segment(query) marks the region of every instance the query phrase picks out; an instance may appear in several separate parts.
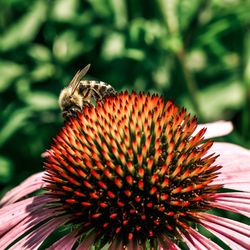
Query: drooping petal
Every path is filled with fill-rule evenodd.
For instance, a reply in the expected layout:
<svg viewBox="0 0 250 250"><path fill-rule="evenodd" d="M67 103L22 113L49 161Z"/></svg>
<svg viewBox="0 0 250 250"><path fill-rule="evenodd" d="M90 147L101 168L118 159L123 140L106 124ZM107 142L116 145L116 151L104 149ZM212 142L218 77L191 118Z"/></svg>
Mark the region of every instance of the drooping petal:
<svg viewBox="0 0 250 250"><path fill-rule="evenodd" d="M60 239L47 249L48 250L67 250L72 249L73 245L74 245L78 238L77 234L78 232L79 231L75 230L66 235L62 238Z"/></svg>
<svg viewBox="0 0 250 250"><path fill-rule="evenodd" d="M211 203L216 207L221 209L230 211L236 213L241 214L245 216L250 217L250 193L240 192L235 192L233 193L218 193L213 195L214 200L215 201Z"/></svg>
<svg viewBox="0 0 250 250"><path fill-rule="evenodd" d="M32 213L43 206L48 202L52 200L45 196L38 197L40 196L36 197L32 197L25 200L23 200L19 202L5 206L1 209L0 210L0 235L4 234L6 232L30 215Z"/></svg>
<svg viewBox="0 0 250 250"><path fill-rule="evenodd" d="M46 184L42 179L44 175L44 172L40 172L31 176L24 181L19 185L8 192L5 195L1 200L0 203L0 207L3 206L13 203L31 193L40 189L46 185Z"/></svg>
<svg viewBox="0 0 250 250"><path fill-rule="evenodd" d="M235 144L223 142L216 142L211 149L212 150L220 152L226 154L232 155L232 153L235 154L239 155L243 155L250 156L250 150Z"/></svg>
<svg viewBox="0 0 250 250"><path fill-rule="evenodd" d="M124 249L123 245L121 241L115 239L115 241L114 239L109 247L109 250L123 250Z"/></svg>
<svg viewBox="0 0 250 250"><path fill-rule="evenodd" d="M96 235L91 233L80 243L80 244L77 248L77 250L83 250L90 249L94 242Z"/></svg>
<svg viewBox="0 0 250 250"><path fill-rule="evenodd" d="M230 219L228 219L210 214L202 213L200 213L200 222L204 227L215 235L222 240L230 247L233 249L249 249L250 247L250 226L247 225Z"/></svg>
<svg viewBox="0 0 250 250"><path fill-rule="evenodd" d="M224 188L234 189L241 191L250 191L250 151L237 145L229 143L214 143L208 154L212 152L215 152L221 155L216 159L216 164L223 166L220 170L221 174L214 180L213 184L223 184Z"/></svg>
<svg viewBox="0 0 250 250"><path fill-rule="evenodd" d="M63 216L59 217L56 217L52 219L46 223L37 228L29 234L23 238L11 247L10 249L14 250L19 249L30 249L34 250L39 248L39 247L48 236L55 230L67 221L67 218Z"/></svg>
<svg viewBox="0 0 250 250"><path fill-rule="evenodd" d="M44 221L53 216L53 211L48 212L41 209L34 211L33 213L25 218L19 223L14 226L14 227L1 237L0 244L0 249L5 249L11 244L13 240L17 239L22 235L24 234L32 228Z"/></svg>
<svg viewBox="0 0 250 250"><path fill-rule="evenodd" d="M134 241L130 240L127 246L127 250L141 250L141 248L138 242L136 241Z"/></svg>
<svg viewBox="0 0 250 250"><path fill-rule="evenodd" d="M167 236L163 235L159 238L158 242L160 247L160 250L168 249L169 250L180 250L180 249L171 239L170 240Z"/></svg>
<svg viewBox="0 0 250 250"><path fill-rule="evenodd" d="M209 239L202 235L201 234L190 227L186 232L187 233L181 233L182 237L183 237L185 242L190 250L200 250L209 249L218 250L222 250L222 248Z"/></svg>
<svg viewBox="0 0 250 250"><path fill-rule="evenodd" d="M207 139L222 136L226 135L232 132L233 128L233 126L231 122L230 121L226 121L220 120L222 121L218 121L211 123L203 124L199 124L196 129L194 133L194 134L199 133L197 132L201 130L199 129L205 128L203 127L207 128L207 130L205 134L205 139Z"/></svg>

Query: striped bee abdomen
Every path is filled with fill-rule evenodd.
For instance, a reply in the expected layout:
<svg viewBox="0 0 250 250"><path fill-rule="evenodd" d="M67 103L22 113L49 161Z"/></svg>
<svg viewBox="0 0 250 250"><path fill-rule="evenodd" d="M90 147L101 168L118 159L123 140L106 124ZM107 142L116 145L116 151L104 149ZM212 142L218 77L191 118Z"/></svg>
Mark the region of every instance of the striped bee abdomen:
<svg viewBox="0 0 250 250"><path fill-rule="evenodd" d="M104 82L100 81L89 81L85 80L80 82L79 91L84 97L84 98L89 99L93 98L97 101L98 100L103 100L104 98L117 95L117 91L110 85Z"/></svg>

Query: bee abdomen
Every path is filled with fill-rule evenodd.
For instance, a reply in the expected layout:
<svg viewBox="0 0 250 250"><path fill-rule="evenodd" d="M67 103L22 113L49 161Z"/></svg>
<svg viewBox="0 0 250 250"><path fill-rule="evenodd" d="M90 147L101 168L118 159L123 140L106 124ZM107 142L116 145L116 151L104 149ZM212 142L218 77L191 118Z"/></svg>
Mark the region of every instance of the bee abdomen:
<svg viewBox="0 0 250 250"><path fill-rule="evenodd" d="M117 95L117 91L110 85L104 82L100 81L81 81L81 83L79 87L79 91L82 93L86 92L86 91L90 93L91 91L91 94L94 98L98 100L103 99L106 97L112 96L116 96Z"/></svg>
<svg viewBox="0 0 250 250"><path fill-rule="evenodd" d="M100 82L99 88L100 88L99 92L101 93L103 98L111 96L115 96L117 95L117 91L110 85L103 82Z"/></svg>

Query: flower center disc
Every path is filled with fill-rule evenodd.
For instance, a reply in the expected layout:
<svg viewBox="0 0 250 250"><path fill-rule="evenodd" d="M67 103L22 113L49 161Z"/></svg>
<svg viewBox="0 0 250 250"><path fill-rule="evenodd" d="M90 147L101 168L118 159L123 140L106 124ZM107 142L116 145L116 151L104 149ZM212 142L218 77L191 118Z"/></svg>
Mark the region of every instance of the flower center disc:
<svg viewBox="0 0 250 250"><path fill-rule="evenodd" d="M203 142L204 129L200 130L197 134L193 134L197 126L196 118L187 114L185 109L180 109L170 101L164 103L163 98L156 95L134 94L125 93L120 93L117 97L107 98L103 104L98 103L96 107L88 107L76 118L72 118L56 137L55 142L50 151L50 155L45 164L48 194L55 198L53 205L69 216L69 222L72 226L76 226L82 235L92 232L95 236L95 242L101 241L103 245L116 240L125 245L134 240L142 245L149 239L152 243L155 239L163 239L167 236L173 240L178 239L179 231L183 228L188 227L190 222L195 222L195 213L209 209L210 194L216 192L221 186L210 184L217 175L217 170L221 167L213 165L216 157L211 155L207 155L207 151L212 145L211 141Z"/></svg>

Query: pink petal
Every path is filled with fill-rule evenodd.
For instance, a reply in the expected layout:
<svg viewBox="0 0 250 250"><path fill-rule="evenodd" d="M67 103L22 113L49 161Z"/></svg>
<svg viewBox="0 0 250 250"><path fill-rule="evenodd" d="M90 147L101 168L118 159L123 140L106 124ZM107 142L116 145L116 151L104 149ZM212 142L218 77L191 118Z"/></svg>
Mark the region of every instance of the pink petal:
<svg viewBox="0 0 250 250"><path fill-rule="evenodd" d="M11 247L10 249L14 250L15 249L30 249L34 250L39 248L39 247L48 236L61 225L67 222L67 221L66 217L57 217L52 219L46 223L37 228L29 234L23 238Z"/></svg>
<svg viewBox="0 0 250 250"><path fill-rule="evenodd" d="M199 213L199 217L203 219L207 222L216 223L214 224L219 225L227 227L227 228L246 236L246 237L250 237L250 226L240 222L222 217L211 214L205 213ZM250 240L250 238L247 239Z"/></svg>
<svg viewBox="0 0 250 250"><path fill-rule="evenodd" d="M5 249L11 244L13 240L17 239L22 235L24 234L33 227L45 220L49 218L49 217L53 215L53 211L51 211L51 214L40 209L34 212L28 216L19 223L17 224L3 236L1 238L0 245L0 249Z"/></svg>
<svg viewBox="0 0 250 250"><path fill-rule="evenodd" d="M203 127L207 128L207 130L205 134L205 139L206 139L223 136L228 134L232 132L233 128L233 126L231 122L227 121L224 121L220 120L222 121L218 121L211 123L203 124L199 124L194 132L194 134L198 133Z"/></svg>
<svg viewBox="0 0 250 250"><path fill-rule="evenodd" d="M90 233L80 244L77 248L77 250L85 250L90 249L94 242L96 235L94 233Z"/></svg>
<svg viewBox="0 0 250 250"><path fill-rule="evenodd" d="M48 149L50 150L47 150L43 153L41 155L42 158L46 158L51 156L54 155L54 151L52 149Z"/></svg>
<svg viewBox="0 0 250 250"><path fill-rule="evenodd" d="M249 181L239 181L241 182L233 181L233 180L229 182L228 180L228 183L225 179L225 185L223 185L225 189L226 188L234 190L241 191L250 192L249 185ZM222 184L223 179L221 178L219 178L212 183L214 184Z"/></svg>
<svg viewBox="0 0 250 250"><path fill-rule="evenodd" d="M138 242L136 241L134 241L130 240L128 245L127 246L127 250L141 250L141 248Z"/></svg>
<svg viewBox="0 0 250 250"><path fill-rule="evenodd" d="M60 239L56 242L50 247L46 250L67 250L72 249L73 246L77 240L78 237L76 236L78 232L77 230L76 230L66 235L62 238Z"/></svg>
<svg viewBox="0 0 250 250"><path fill-rule="evenodd" d="M190 250L198 250L209 249L218 250L222 250L222 248L212 241L190 227L185 234L181 233L180 233L183 238L184 238L185 242Z"/></svg>
<svg viewBox="0 0 250 250"><path fill-rule="evenodd" d="M250 191L250 150L248 150L236 145L228 143L214 143L210 150L207 154L214 152L220 154L215 163L218 165L224 166L220 170L221 174L214 180L213 184L224 184L224 188L234 189L242 191Z"/></svg>
<svg viewBox="0 0 250 250"><path fill-rule="evenodd" d="M229 154L229 155L233 153L234 154L245 155L249 156L250 154L250 150L235 144L222 142L216 142L218 143L214 143L213 147L210 150L221 152L225 154Z"/></svg>
<svg viewBox="0 0 250 250"><path fill-rule="evenodd" d="M122 242L117 240L114 240L111 244L108 249L111 250L124 250L124 248Z"/></svg>
<svg viewBox="0 0 250 250"><path fill-rule="evenodd" d="M166 236L165 235L161 235L161 236L158 241L160 248L160 250L168 249L169 250L180 250L180 248L171 240Z"/></svg>
<svg viewBox="0 0 250 250"><path fill-rule="evenodd" d="M215 207L226 210L236 213L241 214L245 216L250 217L250 193L236 192L234 193L218 193L213 195L213 198L215 198L215 201L211 204Z"/></svg>
<svg viewBox="0 0 250 250"><path fill-rule="evenodd" d="M0 207L3 206L13 203L31 193L40 189L45 186L45 182L42 180L44 173L45 172L41 172L31 176L24 181L19 185L8 192L5 195L1 200L0 203Z"/></svg>
<svg viewBox="0 0 250 250"><path fill-rule="evenodd" d="M234 249L250 249L250 226L247 225L236 221L213 215L212 214L200 213L200 224L204 226L206 229L210 231L215 235L222 240L230 247Z"/></svg>
<svg viewBox="0 0 250 250"><path fill-rule="evenodd" d="M36 197L32 197L13 204L7 205L0 209L0 235L1 235L9 230L13 227L15 226L21 221L27 217L32 213L46 204L46 202L50 201L50 199L46 196L40 196Z"/></svg>

